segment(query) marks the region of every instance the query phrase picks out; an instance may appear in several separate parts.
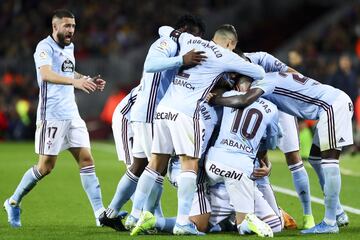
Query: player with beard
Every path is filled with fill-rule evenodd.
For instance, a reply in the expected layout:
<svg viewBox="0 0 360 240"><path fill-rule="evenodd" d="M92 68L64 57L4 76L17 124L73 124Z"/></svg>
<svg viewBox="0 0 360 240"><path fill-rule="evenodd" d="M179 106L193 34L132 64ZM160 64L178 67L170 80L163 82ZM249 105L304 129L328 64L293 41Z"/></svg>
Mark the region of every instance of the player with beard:
<svg viewBox="0 0 360 240"><path fill-rule="evenodd" d="M98 217L104 210L100 188L98 179L95 173L94 161L90 149L90 143L89 136L85 122L81 119L75 100L74 87L88 93L98 90L102 91L105 86L105 81L99 77L95 78L91 78L83 75L75 71L74 45L72 41L75 30L75 17L70 11L63 9L55 10L52 20L52 34L38 43L34 55L38 84L40 89L39 94L39 102L37 110L37 126L35 136L35 151L39 156L38 163L26 171L12 196L5 201L4 206L8 216L8 222L13 227L21 227L20 214L20 204L23 197L33 189L37 182L50 173L54 167L59 153L63 150L68 149L75 159L79 166L81 182L92 206L96 220L96 223L99 227Z"/></svg>

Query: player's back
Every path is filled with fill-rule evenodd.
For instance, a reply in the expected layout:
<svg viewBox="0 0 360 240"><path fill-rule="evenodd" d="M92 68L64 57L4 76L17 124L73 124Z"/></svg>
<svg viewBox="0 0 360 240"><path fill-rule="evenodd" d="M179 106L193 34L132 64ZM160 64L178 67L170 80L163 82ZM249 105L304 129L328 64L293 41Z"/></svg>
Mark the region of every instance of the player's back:
<svg viewBox="0 0 360 240"><path fill-rule="evenodd" d="M321 112L330 110L331 105L334 101L342 92L342 91L331 86L322 84L315 80L301 75L302 74L286 73L267 73L262 81L254 81L251 88L259 87L264 90L264 97L274 103L282 111L295 116L305 119L318 119Z"/></svg>
<svg viewBox="0 0 360 240"><path fill-rule="evenodd" d="M221 125L219 135L214 146L215 147L224 149L230 152L236 152L247 155L252 158L255 158L261 139L264 135L278 135L278 129L277 125L278 119L278 113L277 108L274 104L267 100L260 97L259 99L244 109L243 110L226 107L224 107ZM225 93L224 97L244 94L234 90Z"/></svg>
<svg viewBox="0 0 360 240"><path fill-rule="evenodd" d="M227 49L223 48L212 41L204 40L187 33L182 33L179 38L180 52L179 54L182 55L194 49L197 51L203 51L207 57L205 61L194 67L187 69L181 69L172 81L164 97L161 101L162 105L173 108L188 115L189 116L199 118L199 113L200 107L206 96L225 72L237 71L236 72L242 71L243 74L248 74L258 78L261 74L255 72L259 70L264 71L255 65L247 62L236 54Z"/></svg>
<svg viewBox="0 0 360 240"><path fill-rule="evenodd" d="M75 69L74 46L71 44L62 48L49 36L48 37L39 42L36 48L34 55L35 64L37 75L37 81L40 89L39 96L39 102L37 112L37 120L65 120L80 117L78 111L77 106L75 101L74 88L72 85L64 85L51 83L43 80L42 79L39 68L45 65L50 65L52 71L62 76L72 78L74 77Z"/></svg>

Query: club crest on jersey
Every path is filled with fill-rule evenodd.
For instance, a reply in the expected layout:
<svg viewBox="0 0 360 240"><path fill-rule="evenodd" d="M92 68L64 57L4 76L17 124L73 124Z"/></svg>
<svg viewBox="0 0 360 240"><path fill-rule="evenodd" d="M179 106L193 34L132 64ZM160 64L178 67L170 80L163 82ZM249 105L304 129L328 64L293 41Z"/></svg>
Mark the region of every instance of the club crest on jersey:
<svg viewBox="0 0 360 240"><path fill-rule="evenodd" d="M63 73L64 72L74 72L74 65L72 61L68 59L66 59L63 63L61 67Z"/></svg>

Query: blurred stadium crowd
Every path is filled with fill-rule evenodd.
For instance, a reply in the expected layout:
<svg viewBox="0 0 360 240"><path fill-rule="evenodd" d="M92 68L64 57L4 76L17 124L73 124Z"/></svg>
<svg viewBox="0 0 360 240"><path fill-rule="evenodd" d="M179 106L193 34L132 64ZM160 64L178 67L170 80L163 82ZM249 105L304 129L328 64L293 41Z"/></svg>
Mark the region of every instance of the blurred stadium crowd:
<svg viewBox="0 0 360 240"><path fill-rule="evenodd" d="M53 10L65 5L75 13L77 20L75 56L77 60L95 57L108 57L113 54L118 55L142 45L148 40L153 39L158 26L166 22L172 23L174 18L188 9L201 16L205 14L210 10L226 8L232 4L230 0L173 1L169 5L167 0L151 1L141 1L141 5L136 1L65 1L56 0L47 2L32 0L24 1L18 0L2 1L0 8L0 29L7 29L0 43L0 55L5 59L31 57L38 41L50 32L49 20ZM357 145L360 141L360 47L360 3L354 3L338 21L318 31L302 36L287 54L287 59L281 59L286 63L305 75L345 91L353 100L355 107L355 129ZM0 74L0 140L33 139L35 127L35 119L38 95L38 91L35 75L17 71L16 67L6 67ZM162 6L160 13L157 6Z"/></svg>

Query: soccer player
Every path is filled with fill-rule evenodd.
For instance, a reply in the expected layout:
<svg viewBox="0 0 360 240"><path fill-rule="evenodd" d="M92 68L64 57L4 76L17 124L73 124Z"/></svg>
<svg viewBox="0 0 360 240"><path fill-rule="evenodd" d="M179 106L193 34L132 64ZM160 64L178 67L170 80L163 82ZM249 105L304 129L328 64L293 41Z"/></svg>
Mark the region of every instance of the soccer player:
<svg viewBox="0 0 360 240"><path fill-rule="evenodd" d="M210 180L210 185L214 185L220 182L224 182L228 194L236 212L236 217L237 227L240 234L254 232L260 236L268 236L272 237L272 227L275 233L281 231L281 220L263 197L261 193L257 188L254 181L250 178L253 172L254 166L254 160L256 157L262 137L266 134L267 144L272 149L276 147L277 140L279 132L278 123L278 112L276 106L267 100L260 98L255 102L248 106L244 109L224 108L223 113L222 121L219 134L214 146L210 148L206 162L206 171ZM224 93L223 96L236 96L242 94L247 90L251 83L247 78L239 78L239 82L236 86L238 91L232 91Z"/></svg>
<svg viewBox="0 0 360 240"><path fill-rule="evenodd" d="M26 172L13 194L3 203L8 216L8 221L12 227L21 227L20 214L20 204L23 197L33 189L37 182L50 173L54 167L59 153L63 150L68 149L72 154L79 166L81 182L92 206L96 220L96 223L99 227L98 216L104 211L99 182L95 172L94 160L91 154L89 136L85 123L81 118L75 101L74 88L79 89L88 93L97 90L104 90L105 82L102 78L92 79L81 74L75 71L74 47L72 40L75 29L75 17L70 11L63 9L55 10L52 20L52 34L38 43L34 56L37 75L37 79L40 90L39 95L39 102L37 110L37 127L35 135L35 151L39 156L38 163Z"/></svg>
<svg viewBox="0 0 360 240"><path fill-rule="evenodd" d="M116 192L112 201L101 218L102 223L117 230L123 229L122 224L118 217L118 213L120 209L132 195L137 185L140 176L144 170L151 156L151 152L153 125L153 121L157 105L169 85L172 78L180 66L188 67L199 64L206 57L202 53L191 50L185 53L179 54L179 49L177 44L168 36L160 38L152 44L148 52L144 65L143 75L137 93L137 98L131 109L130 115L131 127L133 131L133 144L132 148L133 162L119 182ZM196 35L203 35L205 31L205 27L200 19L191 15L184 15L175 23L175 28L181 31L188 31ZM160 197L163 187L163 176L159 175L156 180L155 189L153 193L146 202L145 209L153 211L153 207L159 205ZM125 227L130 230L134 227L139 217L136 213L128 217L125 223ZM157 63L161 61L161 66ZM162 215L161 210L158 214Z"/></svg>
<svg viewBox="0 0 360 240"><path fill-rule="evenodd" d="M312 148L319 151L312 151L311 156L321 159L321 167L323 172L324 182L325 216L322 222L309 229L301 231L305 234L326 233L338 233L339 229L336 221L337 215L337 210L341 185L341 178L339 166L339 158L342 147L353 144L352 125L353 105L350 98L342 91L325 84L321 84L313 79L301 75L296 73L267 73L263 80L253 82L251 89L245 95L228 97L215 97L213 101L217 104L224 105L230 107L244 107L250 104L262 95L277 105L279 109L289 114L305 119L311 119L318 120Z"/></svg>
<svg viewBox="0 0 360 240"><path fill-rule="evenodd" d="M194 224L189 222L189 214L196 186L198 163L200 157L202 142L201 134L204 129L200 120L200 110L207 94L222 76L224 72L237 72L250 75L257 79L261 79L264 74L264 70L259 66L245 61L231 51L235 48L237 41L237 34L235 28L230 25L223 25L216 31L212 41L204 40L187 33L174 32L172 28L169 28L169 34L174 37L180 46L180 54L187 52L192 49L205 52L207 59L198 66L188 69L182 69L173 79L163 98L159 103L154 123L154 134L151 160L141 176L135 193L133 206L131 214L139 216L143 208L143 203L150 193L158 176L166 169L170 155L174 150L180 157L182 171L178 180L178 210L176 223L173 232L175 234L201 234L196 228Z"/></svg>
<svg viewBox="0 0 360 240"><path fill-rule="evenodd" d="M282 136L279 140L278 144L278 148L284 153L289 170L291 171L295 188L303 208L303 229L309 229L315 225L314 219L312 213L310 195L310 188L308 175L302 161L299 151L300 148L297 123L297 119L293 116L280 111L279 112L279 124L282 130ZM284 72L297 73L296 70L289 67L273 56L265 52L254 52L250 53L244 53L244 56L252 63L262 66L266 72ZM272 190L269 184L265 184L263 190L269 191L272 196Z"/></svg>

